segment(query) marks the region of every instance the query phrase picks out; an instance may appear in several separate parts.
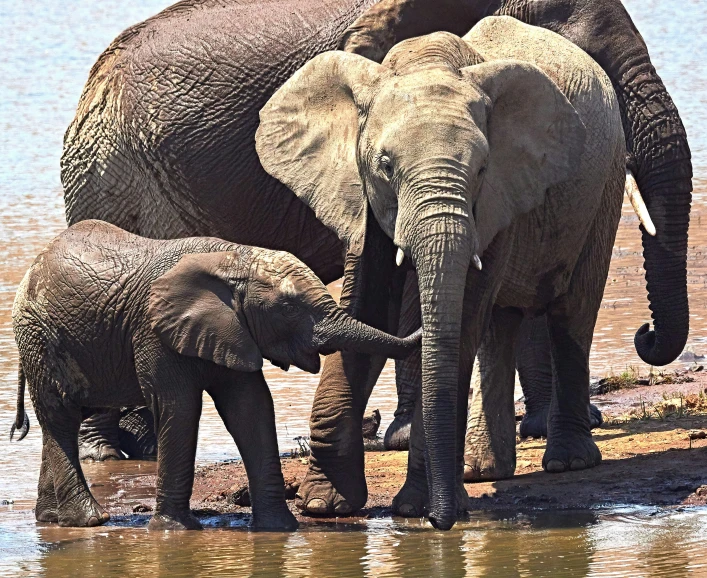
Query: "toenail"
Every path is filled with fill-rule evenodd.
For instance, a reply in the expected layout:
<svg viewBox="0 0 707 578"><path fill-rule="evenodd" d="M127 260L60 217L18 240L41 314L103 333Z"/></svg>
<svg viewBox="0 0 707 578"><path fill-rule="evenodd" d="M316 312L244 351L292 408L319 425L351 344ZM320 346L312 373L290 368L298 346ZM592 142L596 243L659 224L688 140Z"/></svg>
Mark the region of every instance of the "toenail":
<svg viewBox="0 0 707 578"><path fill-rule="evenodd" d="M97 518L95 516L91 516L88 521L87 524L87 526L92 527L97 526L99 522Z"/></svg>
<svg viewBox="0 0 707 578"><path fill-rule="evenodd" d="M545 468L547 472L554 473L560 473L565 471L566 469L565 465L560 460L552 459L547 462L547 464Z"/></svg>
<svg viewBox="0 0 707 578"><path fill-rule="evenodd" d="M335 513L340 514L347 514L351 513L351 509L350 505L346 502L344 501L340 501L342 502L337 503L334 508Z"/></svg>
<svg viewBox="0 0 707 578"><path fill-rule="evenodd" d="M572 470L580 470L585 469L587 468L587 464L584 460L579 458L576 458L571 461L570 468Z"/></svg>
<svg viewBox="0 0 707 578"><path fill-rule="evenodd" d="M316 498L311 500L307 503L306 510L311 513L318 514L327 514L327 505L325 501L321 499Z"/></svg>

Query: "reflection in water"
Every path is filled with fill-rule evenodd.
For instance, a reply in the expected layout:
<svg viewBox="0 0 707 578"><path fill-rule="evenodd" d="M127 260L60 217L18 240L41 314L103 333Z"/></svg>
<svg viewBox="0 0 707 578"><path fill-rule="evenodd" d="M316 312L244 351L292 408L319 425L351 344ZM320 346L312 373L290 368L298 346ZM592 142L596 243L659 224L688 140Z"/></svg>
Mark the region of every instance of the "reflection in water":
<svg viewBox="0 0 707 578"><path fill-rule="evenodd" d="M0 573L16 564L27 574L46 576L70 575L79 577L140 575L151 576L312 576L460 576L475 577L504 576L532 577L543 576L680 576L707 571L707 558L701 545L707 523L704 510L689 510L650 517L645 511L608 515L571 512L516 517L504 520L475 517L444 534L418 521L373 519L363 522L361 531L337 531L336 524L328 528L305 527L297 533L259 533L235 529L208 529L202 532L149 533L141 526L111 526L98 529L63 529L47 526L37 527L27 514L10 514L25 547L37 555L20 558L9 551L10 558L0 562Z"/></svg>
<svg viewBox="0 0 707 578"><path fill-rule="evenodd" d="M165 575L358 576L403 575L532 576L552 574L602 575L699 573L706 556L696 547L707 526L707 516L699 510L647 517L642 513L584 519L576 514L497 521L475 519L444 535L416 522L366 521L365 531L349 532L310 528L293 535L253 533L229 529L187 534L149 534L141 527L112 527L90 530L75 530L36 526L28 509L35 499L41 436L34 414L29 436L21 444L8 444L5 434L14 416L17 354L11 330L10 311L15 289L32 259L64 226L59 169L62 136L70 121L89 70L99 53L123 28L163 9L172 0L72 1L70 10L50 0L0 3L0 77L0 257L0 499L14 498L16 511L0 505L0 576L13 572L19 566L28 575ZM674 97L689 133L696 178L689 253L689 290L691 302L691 343L698 353L707 354L707 234L702 222L707 184L707 139L698 128L707 124L707 92L704 56L707 52L707 15L700 0L624 0L649 46L655 64ZM621 372L628 363L647 371L636 356L632 343L634 331L649 318L636 218L626 202L592 352L592 373ZM317 378L294 369L286 374L272 367L265 372L275 400L279 446L283 452L293 447L292 437L308 434L308 418ZM198 460L202 462L236 457L236 448L207 398L199 436ZM391 364L373 394L371 406L381 408L384 429L392 418L396 398ZM110 471L140 469L139 463L86 466L98 498L104 502L111 497ZM120 501L138 503L143 496L124 495Z"/></svg>

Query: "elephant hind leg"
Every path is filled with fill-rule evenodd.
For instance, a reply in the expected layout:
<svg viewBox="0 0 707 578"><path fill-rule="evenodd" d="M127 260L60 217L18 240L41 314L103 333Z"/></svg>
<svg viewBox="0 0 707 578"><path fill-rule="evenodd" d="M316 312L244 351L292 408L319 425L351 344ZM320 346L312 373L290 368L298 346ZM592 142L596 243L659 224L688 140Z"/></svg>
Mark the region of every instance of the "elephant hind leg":
<svg viewBox="0 0 707 578"><path fill-rule="evenodd" d="M522 320L522 312L516 309L494 306L490 325L478 351L478 369L475 373L469 418L464 447L464 481L498 480L513 477L516 461L515 444L516 440L513 395L515 380L515 345L517 332Z"/></svg>
<svg viewBox="0 0 707 578"><path fill-rule="evenodd" d="M43 430L44 440L42 470L40 474L40 481L37 516L45 517L50 521L54 521L51 491L48 486L49 477L53 482L56 506L56 520L62 526L84 527L102 525L111 518L94 498L89 489L80 465L78 443L78 433L81 421L81 413L78 409L63 407L58 396L52 403L38 408L37 415Z"/></svg>
<svg viewBox="0 0 707 578"><path fill-rule="evenodd" d="M58 507L54 484L54 479L51 468L47 447L47 438L43 434L43 441L42 458L38 486L38 495L35 510L35 516L38 522L58 522Z"/></svg>

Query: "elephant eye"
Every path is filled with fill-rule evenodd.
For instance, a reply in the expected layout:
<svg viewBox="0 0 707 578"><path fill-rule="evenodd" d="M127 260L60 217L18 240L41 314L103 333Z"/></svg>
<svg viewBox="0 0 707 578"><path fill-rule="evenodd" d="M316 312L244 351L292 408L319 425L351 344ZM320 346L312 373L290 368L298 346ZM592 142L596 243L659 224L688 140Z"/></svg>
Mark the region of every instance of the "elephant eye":
<svg viewBox="0 0 707 578"><path fill-rule="evenodd" d="M291 303L284 303L283 306L283 310L284 314L290 317L297 315L298 311L298 307L295 305Z"/></svg>
<svg viewBox="0 0 707 578"><path fill-rule="evenodd" d="M485 174L487 166L486 165L484 165L479 169L477 177L481 177Z"/></svg>
<svg viewBox="0 0 707 578"><path fill-rule="evenodd" d="M394 171L393 166L391 160L387 155L381 156L379 161L381 169L388 179L392 178Z"/></svg>

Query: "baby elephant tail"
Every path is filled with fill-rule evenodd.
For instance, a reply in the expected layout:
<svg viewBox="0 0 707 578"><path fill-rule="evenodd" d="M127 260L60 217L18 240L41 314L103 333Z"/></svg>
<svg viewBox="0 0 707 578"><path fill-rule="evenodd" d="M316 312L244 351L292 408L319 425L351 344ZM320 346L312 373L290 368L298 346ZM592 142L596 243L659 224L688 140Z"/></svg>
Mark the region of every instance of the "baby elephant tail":
<svg viewBox="0 0 707 578"><path fill-rule="evenodd" d="M16 430L19 431L19 436L17 440L19 442L26 436L29 430L30 424L28 416L24 408L24 396L26 380L22 366L20 363L18 371L17 411L15 421L11 427L10 436L10 441L12 441Z"/></svg>

